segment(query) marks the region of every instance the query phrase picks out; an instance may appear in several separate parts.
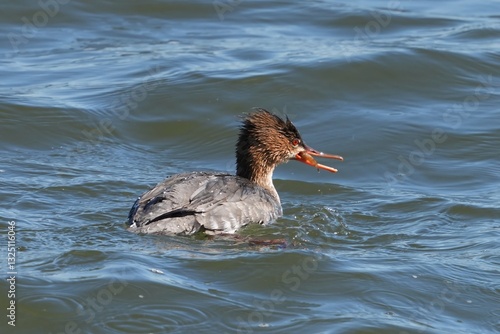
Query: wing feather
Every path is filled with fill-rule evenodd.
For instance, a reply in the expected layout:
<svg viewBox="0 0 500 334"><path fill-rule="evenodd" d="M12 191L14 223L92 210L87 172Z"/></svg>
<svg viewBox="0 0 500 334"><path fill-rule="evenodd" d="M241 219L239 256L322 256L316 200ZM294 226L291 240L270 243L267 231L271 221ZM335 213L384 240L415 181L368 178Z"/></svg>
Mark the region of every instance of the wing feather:
<svg viewBox="0 0 500 334"><path fill-rule="evenodd" d="M282 215L280 203L265 189L256 185L244 178L226 174L216 174L201 172L178 174L160 183L137 199L129 214L129 223L134 231L141 233L180 234L193 234L202 228L215 233L232 233L241 227L251 223L267 224Z"/></svg>

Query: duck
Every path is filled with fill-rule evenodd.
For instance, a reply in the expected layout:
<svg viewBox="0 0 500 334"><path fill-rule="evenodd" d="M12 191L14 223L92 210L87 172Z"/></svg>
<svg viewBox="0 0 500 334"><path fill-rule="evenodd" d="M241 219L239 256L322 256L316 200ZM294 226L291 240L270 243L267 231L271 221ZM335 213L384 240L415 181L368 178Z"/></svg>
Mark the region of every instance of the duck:
<svg viewBox="0 0 500 334"><path fill-rule="evenodd" d="M279 195L273 183L273 173L276 167L291 160L295 160L328 172L337 173L338 169L318 163L314 157L343 160L342 156L323 153L308 146L295 126L288 117L282 118L262 108L257 108L243 119L236 145L236 174L201 171L177 174L167 178L137 198L128 215L128 231L141 234L178 235L191 235L197 233L204 233L209 235L224 234L232 234L250 224L269 224L282 216L283 212Z"/></svg>

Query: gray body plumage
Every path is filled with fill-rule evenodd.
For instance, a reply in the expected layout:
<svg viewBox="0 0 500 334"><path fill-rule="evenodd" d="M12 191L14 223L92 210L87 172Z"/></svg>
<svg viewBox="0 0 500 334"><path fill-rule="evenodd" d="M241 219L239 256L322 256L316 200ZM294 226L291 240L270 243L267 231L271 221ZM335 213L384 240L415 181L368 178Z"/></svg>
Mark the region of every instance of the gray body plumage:
<svg viewBox="0 0 500 334"><path fill-rule="evenodd" d="M180 174L170 177L142 195L137 199L129 213L128 221L130 230L137 233L174 235L175 234L192 234L201 230L207 233L233 233L238 229L251 223L266 224L273 221L283 214L279 200L268 190L242 177L221 173L194 172Z"/></svg>

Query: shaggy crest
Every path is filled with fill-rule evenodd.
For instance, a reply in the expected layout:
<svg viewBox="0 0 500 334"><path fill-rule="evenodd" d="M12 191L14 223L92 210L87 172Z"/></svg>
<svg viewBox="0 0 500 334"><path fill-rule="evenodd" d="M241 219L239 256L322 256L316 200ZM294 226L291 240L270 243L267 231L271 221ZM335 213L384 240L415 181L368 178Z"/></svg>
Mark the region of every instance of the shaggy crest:
<svg viewBox="0 0 500 334"><path fill-rule="evenodd" d="M303 150L302 139L297 129L288 118L284 120L264 109L259 108L244 119L240 132L236 147L237 175L248 179L264 187L269 188L269 180L275 167L279 164L285 162L294 157L298 149Z"/></svg>

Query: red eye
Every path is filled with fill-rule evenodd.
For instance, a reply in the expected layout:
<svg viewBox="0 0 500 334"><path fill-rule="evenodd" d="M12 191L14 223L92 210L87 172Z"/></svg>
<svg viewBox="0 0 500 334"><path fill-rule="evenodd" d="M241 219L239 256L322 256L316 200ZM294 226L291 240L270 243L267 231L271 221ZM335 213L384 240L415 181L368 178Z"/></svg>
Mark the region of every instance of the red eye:
<svg viewBox="0 0 500 334"><path fill-rule="evenodd" d="M296 138L292 140L292 145L295 147L299 145L300 141L298 138Z"/></svg>

